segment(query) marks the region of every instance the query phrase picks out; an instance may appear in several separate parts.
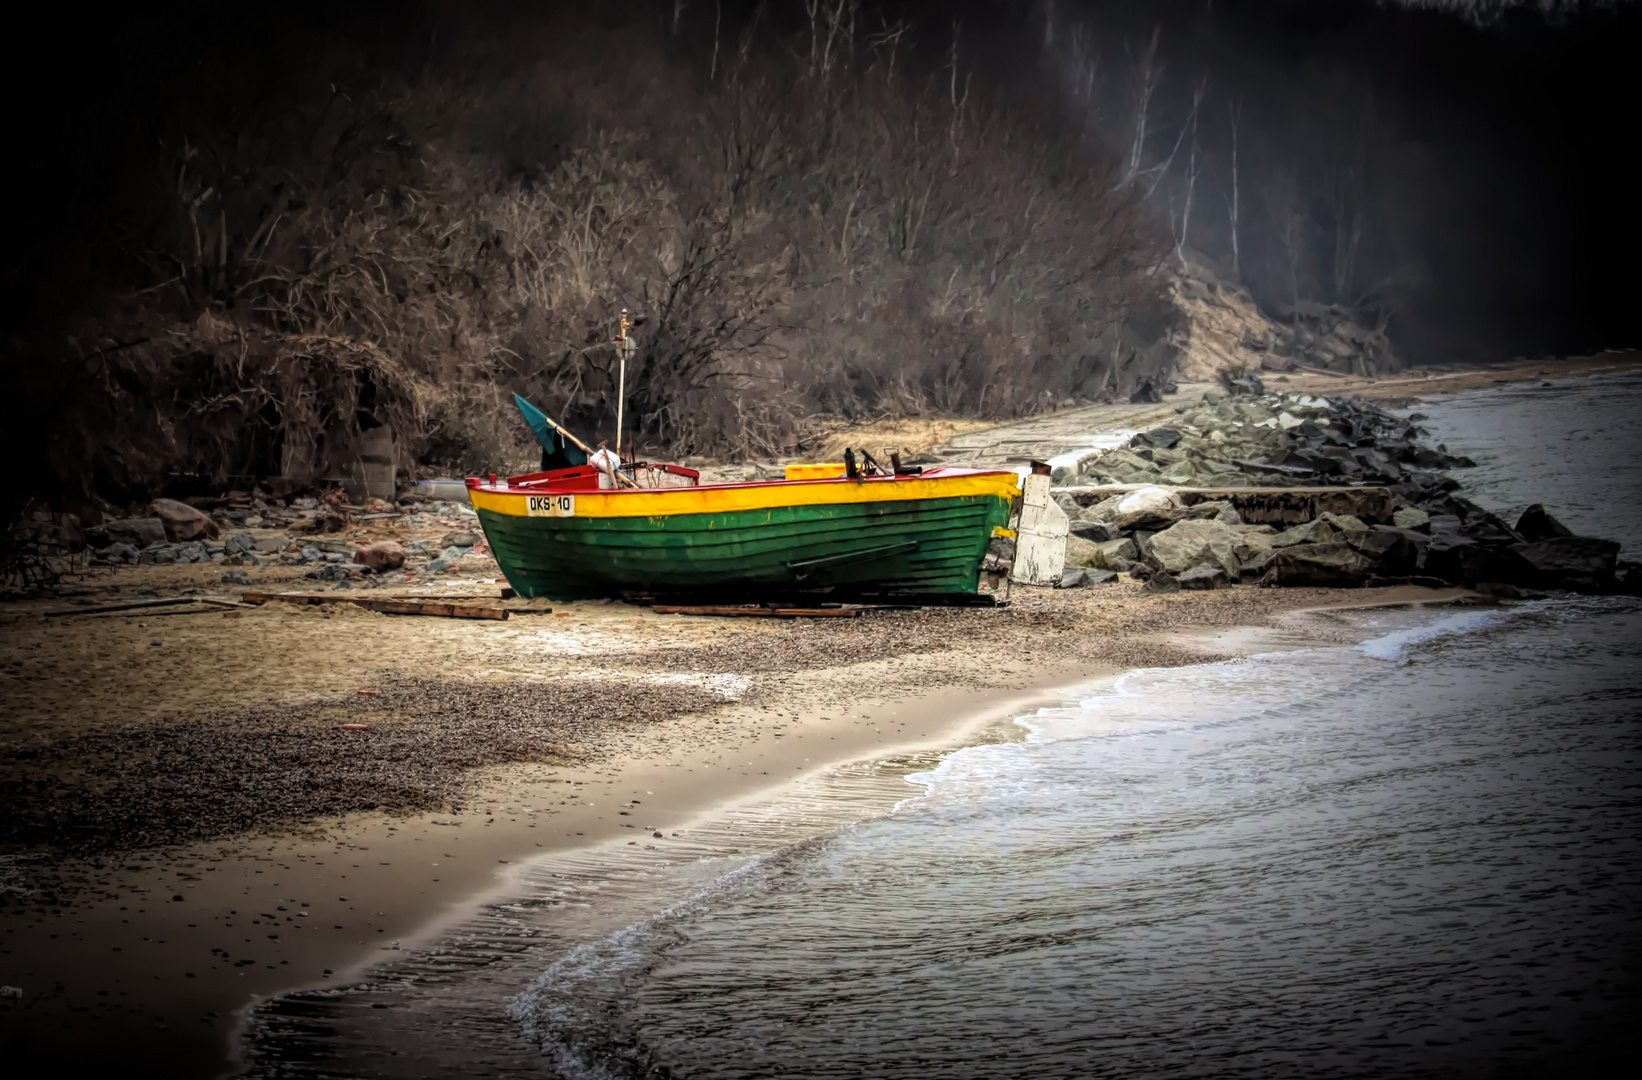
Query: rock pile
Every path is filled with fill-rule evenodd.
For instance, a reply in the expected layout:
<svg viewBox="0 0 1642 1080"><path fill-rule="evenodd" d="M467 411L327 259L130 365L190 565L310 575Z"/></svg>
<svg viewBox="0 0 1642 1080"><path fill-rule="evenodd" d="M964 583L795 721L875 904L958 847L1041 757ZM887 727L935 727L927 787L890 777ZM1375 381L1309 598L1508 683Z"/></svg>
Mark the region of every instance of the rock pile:
<svg viewBox="0 0 1642 1080"><path fill-rule="evenodd" d="M1063 481L1073 484L1152 484L1214 487L1386 484L1416 504L1434 492L1456 490L1460 485L1442 470L1472 465L1470 461L1421 444L1414 418L1403 420L1359 399L1343 401L1292 393L1268 394L1259 377L1233 379L1229 392L1208 391L1200 404L1179 405L1180 423L1135 434L1128 447L1086 457L1075 476L1068 469Z"/></svg>
<svg viewBox="0 0 1642 1080"><path fill-rule="evenodd" d="M1445 471L1473 463L1419 442L1418 413L1405 420L1359 399L1337 401L1292 394L1266 394L1258 379L1242 379L1228 395L1206 394L1201 405L1183 406L1180 424L1137 433L1128 446L1081 462L1077 485L1058 495L1071 520L1067 568L1123 572L1148 580L1155 592L1236 584L1344 586L1403 583L1464 586L1507 597L1528 597L1543 589L1593 593L1642 593L1642 567L1620 560L1617 542L1575 536L1537 504L1512 525L1456 493L1461 485Z"/></svg>
<svg viewBox="0 0 1642 1080"><path fill-rule="evenodd" d="M64 538L60 555L84 555L92 564L113 565L220 564L226 568L308 565L307 576L332 583L398 571L415 561L415 570L433 575L451 569L461 558L486 550L482 536L469 525L477 517L471 506L432 500L409 501L396 505L374 499L364 507L339 507L311 497L287 501L242 493L197 500L198 505L158 499L139 516L107 519L83 529L76 515L66 515L67 524L51 524L52 536ZM354 540L326 534L374 521L412 527L462 524L458 531L447 532L434 548L432 541ZM227 569L221 579L227 584L247 584L243 570ZM44 534L49 525L28 520L29 536Z"/></svg>

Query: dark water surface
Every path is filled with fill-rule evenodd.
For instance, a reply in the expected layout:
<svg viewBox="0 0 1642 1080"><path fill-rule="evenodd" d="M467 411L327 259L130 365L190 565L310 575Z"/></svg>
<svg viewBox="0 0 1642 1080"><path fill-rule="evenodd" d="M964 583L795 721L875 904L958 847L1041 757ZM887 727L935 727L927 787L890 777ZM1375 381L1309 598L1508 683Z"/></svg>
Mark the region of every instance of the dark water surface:
<svg viewBox="0 0 1642 1080"><path fill-rule="evenodd" d="M1642 693L1642 616L1631 603L1583 602L1500 615L1449 615L1425 641L1408 614L1374 616L1385 632L1369 645L1279 653L1233 664L1134 673L1082 703L1029 718L1030 741L965 749L922 778L929 795L811 846L770 858L711 897L562 961L516 1004L517 1015L593 1075L772 1076L1000 1077L1411 1074L1531 1062L1620 1031L1621 1010L1635 1007L1641 877L1637 709Z"/></svg>
<svg viewBox="0 0 1642 1080"><path fill-rule="evenodd" d="M262 1008L246 1045L259 1075L669 1077L972 1077L1539 1076L1605 1064L1633 1029L1642 999L1642 603L1571 597L1499 609L1390 610L1306 616L1270 651L1239 662L1134 672L1018 722L1026 738L969 747L938 760L868 764L810 780L775 802L730 814L698 835L697 858L599 850L540 862L518 903L490 906L466 926L354 987L286 998ZM1565 448L1621 446L1611 433L1572 443L1558 424L1502 439L1481 398L1511 417L1542 402L1555 416L1585 415L1552 387L1526 403L1499 391L1424 407L1434 434L1481 461L1474 498L1502 509L1538 498L1584 530L1626 539L1642 533L1634 507L1581 493L1583 480L1530 496L1512 486ZM1635 380L1607 393L1632 403L1610 411L1630 442L1641 398Z"/></svg>
<svg viewBox="0 0 1642 1080"><path fill-rule="evenodd" d="M1642 516L1636 501L1642 498L1642 371L1540 384L1519 383L1488 390L1442 396L1403 411L1427 414L1421 423L1454 454L1471 456L1479 466L1454 472L1466 496L1512 520L1529 504L1541 502L1576 533L1622 541L1627 558L1635 559L1642 550Z"/></svg>

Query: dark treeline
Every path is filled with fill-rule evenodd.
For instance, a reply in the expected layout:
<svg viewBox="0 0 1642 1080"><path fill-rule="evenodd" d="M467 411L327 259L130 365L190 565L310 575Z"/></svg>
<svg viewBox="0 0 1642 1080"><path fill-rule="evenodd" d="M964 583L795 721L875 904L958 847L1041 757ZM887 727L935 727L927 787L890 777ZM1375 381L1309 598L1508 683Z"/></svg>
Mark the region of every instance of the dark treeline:
<svg viewBox="0 0 1642 1080"><path fill-rule="evenodd" d="M1638 344L1635 261L1642 223L1629 165L1642 102L1635 64L1642 53L1642 6L1630 3L1374 2L1367 0L1038 0L1034 13L1043 65L1090 136L1115 152L1176 240L1198 249L1249 285L1268 312L1279 313L1297 301L1344 305L1368 325L1384 325L1405 356L1419 362L1468 362L1521 354L1569 354Z"/></svg>
<svg viewBox="0 0 1642 1080"><path fill-rule="evenodd" d="M17 224L30 235L8 261L6 371L42 409L20 431L30 475L124 499L154 491L177 469L214 478L312 470L352 457L362 428L392 425L404 464L473 470L523 464L529 457L506 394L521 391L588 436L612 434L616 377L611 339L621 307L649 316L627 374L629 438L672 453L766 453L792 448L814 413L859 417L923 412L1019 415L1066 396L1124 393L1160 360L1166 242L1133 195L1115 186L1110 155L1084 153L1047 87L1010 84L975 63L945 25L865 16L848 5L723 13L640 3L603 5L573 17L461 4L307 18L289 11L149 15L73 47L78 62L35 85L44 166L26 203L51 210Z"/></svg>
<svg viewBox="0 0 1642 1080"><path fill-rule="evenodd" d="M403 467L474 470L524 464L528 452L505 401L517 389L590 436L613 434L615 318L622 306L649 316L628 379L629 438L665 453L760 454L799 446L809 417L936 413L1017 416L1068 397L1118 396L1168 361L1168 263L1195 250L1248 283L1271 312L1299 302L1342 303L1424 361L1623 344L1634 329L1628 263L1639 216L1618 163L1635 125L1635 7L1478 21L1370 2L1065 0L859 3L848 0L609 0L578 5L189 6L43 24L11 38L12 190L0 296L0 372L21 408L2 449L23 482L6 496L143 498L185 473L208 481L325 468L354 455L361 428L392 426Z"/></svg>

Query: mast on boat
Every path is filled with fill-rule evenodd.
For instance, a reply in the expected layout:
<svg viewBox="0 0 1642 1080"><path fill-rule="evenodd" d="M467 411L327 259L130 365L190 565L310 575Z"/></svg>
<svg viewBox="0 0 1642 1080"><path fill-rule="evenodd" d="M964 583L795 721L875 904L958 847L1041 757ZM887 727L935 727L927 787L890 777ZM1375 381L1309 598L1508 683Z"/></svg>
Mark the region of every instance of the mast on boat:
<svg viewBox="0 0 1642 1080"><path fill-rule="evenodd" d="M646 315L631 316L627 308L621 308L619 331L615 341L619 362L617 420L615 452L619 462L622 456L622 436L624 421L625 387L625 369L628 358L636 352L637 343L629 331L646 322Z"/></svg>

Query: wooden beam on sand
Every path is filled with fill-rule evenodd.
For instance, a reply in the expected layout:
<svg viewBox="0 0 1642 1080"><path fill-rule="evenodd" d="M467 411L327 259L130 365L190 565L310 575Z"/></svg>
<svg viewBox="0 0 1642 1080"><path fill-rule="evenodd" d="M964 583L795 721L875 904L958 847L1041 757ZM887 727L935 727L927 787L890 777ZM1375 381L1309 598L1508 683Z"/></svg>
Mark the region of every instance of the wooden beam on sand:
<svg viewBox="0 0 1642 1080"><path fill-rule="evenodd" d="M391 614L490 620L505 620L510 616L507 609L497 606L452 603L429 599L396 599L324 594L245 592L244 600L253 604L276 602L304 605L350 604L374 611Z"/></svg>
<svg viewBox="0 0 1642 1080"><path fill-rule="evenodd" d="M56 617L98 614L197 603L202 603L220 607L242 608L254 605L214 596L178 596L174 597L147 599L48 611L43 614L47 617Z"/></svg>
<svg viewBox="0 0 1642 1080"><path fill-rule="evenodd" d="M700 616L791 618L828 617L854 618L863 613L861 608L786 608L707 606L652 605L652 610L658 613Z"/></svg>

